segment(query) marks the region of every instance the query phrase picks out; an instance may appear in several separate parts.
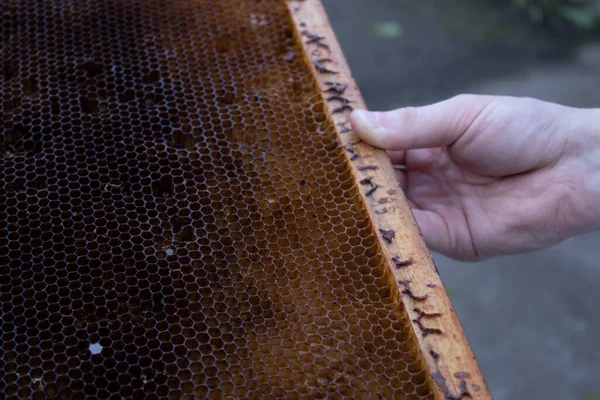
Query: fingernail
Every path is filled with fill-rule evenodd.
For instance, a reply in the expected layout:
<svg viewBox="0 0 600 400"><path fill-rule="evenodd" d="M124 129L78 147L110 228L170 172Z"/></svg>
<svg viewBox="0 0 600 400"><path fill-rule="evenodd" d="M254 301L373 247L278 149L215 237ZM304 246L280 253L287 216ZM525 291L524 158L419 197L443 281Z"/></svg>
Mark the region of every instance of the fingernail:
<svg viewBox="0 0 600 400"><path fill-rule="evenodd" d="M382 137L384 132L382 131L380 121L380 114L377 112L370 112L363 110L354 110L350 117L350 122L355 133L363 140L377 147L381 146Z"/></svg>
<svg viewBox="0 0 600 400"><path fill-rule="evenodd" d="M354 128L362 132L366 132L373 131L379 128L379 118L377 113L364 110L354 110L351 116L351 122Z"/></svg>

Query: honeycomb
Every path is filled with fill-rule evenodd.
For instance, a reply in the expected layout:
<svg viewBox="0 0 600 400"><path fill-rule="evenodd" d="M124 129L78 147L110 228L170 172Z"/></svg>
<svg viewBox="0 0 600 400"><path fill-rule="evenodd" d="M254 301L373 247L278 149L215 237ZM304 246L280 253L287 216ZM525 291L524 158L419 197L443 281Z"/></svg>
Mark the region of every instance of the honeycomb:
<svg viewBox="0 0 600 400"><path fill-rule="evenodd" d="M394 299L390 273L334 126L284 1L217 0L3 0L0 4L0 128L0 372L0 397L4 399L158 398L261 399L277 398L434 399L433 386L405 312Z"/></svg>

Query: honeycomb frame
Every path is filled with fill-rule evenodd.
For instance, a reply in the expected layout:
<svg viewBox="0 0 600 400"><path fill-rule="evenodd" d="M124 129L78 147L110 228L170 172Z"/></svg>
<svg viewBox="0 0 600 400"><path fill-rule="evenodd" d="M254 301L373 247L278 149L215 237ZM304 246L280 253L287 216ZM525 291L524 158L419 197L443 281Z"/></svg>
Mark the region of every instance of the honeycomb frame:
<svg viewBox="0 0 600 400"><path fill-rule="evenodd" d="M346 120L351 109L364 105L319 1L171 0L103 0L84 2L13 0L0 3L2 134L0 138L0 372L0 393L3 398L227 398L438 398L443 399L490 398L471 351L385 154L356 141Z"/></svg>

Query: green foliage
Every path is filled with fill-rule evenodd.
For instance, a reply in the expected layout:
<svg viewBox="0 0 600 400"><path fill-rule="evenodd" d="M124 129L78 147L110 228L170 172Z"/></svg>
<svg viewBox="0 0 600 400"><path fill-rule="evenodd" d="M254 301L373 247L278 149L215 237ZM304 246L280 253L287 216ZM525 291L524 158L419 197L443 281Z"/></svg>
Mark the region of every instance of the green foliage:
<svg viewBox="0 0 600 400"><path fill-rule="evenodd" d="M589 392L589 391L585 393L584 400L600 400L600 395L594 392Z"/></svg>
<svg viewBox="0 0 600 400"><path fill-rule="evenodd" d="M600 0L512 0L516 5L528 10L530 18L534 23L541 24L547 24L548 21L560 21L581 30L590 32L600 30Z"/></svg>
<svg viewBox="0 0 600 400"><path fill-rule="evenodd" d="M403 35L404 31L403 26L399 22L393 21L380 21L375 24L373 29L375 34L380 37L390 39L399 38Z"/></svg>

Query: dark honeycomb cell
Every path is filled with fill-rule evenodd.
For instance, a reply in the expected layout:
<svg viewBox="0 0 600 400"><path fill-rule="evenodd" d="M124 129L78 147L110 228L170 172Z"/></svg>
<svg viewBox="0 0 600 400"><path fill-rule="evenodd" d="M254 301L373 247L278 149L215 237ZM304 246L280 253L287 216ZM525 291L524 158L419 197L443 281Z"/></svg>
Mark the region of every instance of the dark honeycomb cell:
<svg viewBox="0 0 600 400"><path fill-rule="evenodd" d="M405 313L393 300L386 265L365 208L309 64L305 61L284 0L110 0L66 1L8 0L0 2L0 307L0 397L5 399L158 398L263 399L274 398L433 399L432 386Z"/></svg>

